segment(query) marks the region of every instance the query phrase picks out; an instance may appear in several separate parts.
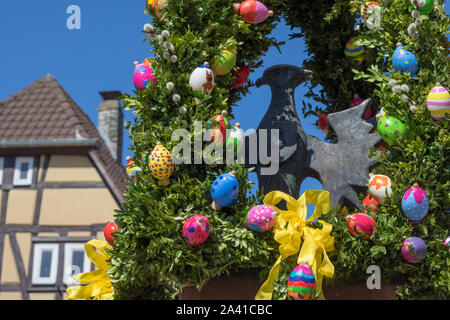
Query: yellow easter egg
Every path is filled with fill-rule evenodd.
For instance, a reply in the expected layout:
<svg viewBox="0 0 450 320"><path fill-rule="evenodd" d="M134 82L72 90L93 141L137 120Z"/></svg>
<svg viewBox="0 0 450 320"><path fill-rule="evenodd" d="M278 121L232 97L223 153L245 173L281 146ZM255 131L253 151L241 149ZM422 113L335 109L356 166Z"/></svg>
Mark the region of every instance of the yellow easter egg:
<svg viewBox="0 0 450 320"><path fill-rule="evenodd" d="M154 177L159 180L158 184L162 186L168 185L170 182L170 177L173 173L174 169L174 164L170 153L162 144L158 143L152 151L149 157L149 169Z"/></svg>

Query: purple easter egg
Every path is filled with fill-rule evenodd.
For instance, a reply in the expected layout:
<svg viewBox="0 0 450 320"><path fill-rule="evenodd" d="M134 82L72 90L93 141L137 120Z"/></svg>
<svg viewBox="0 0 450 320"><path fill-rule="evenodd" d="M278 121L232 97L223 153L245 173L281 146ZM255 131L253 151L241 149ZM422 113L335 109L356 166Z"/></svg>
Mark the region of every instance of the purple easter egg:
<svg viewBox="0 0 450 320"><path fill-rule="evenodd" d="M135 69L133 76L133 82L136 90L142 91L146 89L149 84L151 85L151 82L156 82L156 78L153 75L153 70L147 66L143 64L136 64Z"/></svg>
<svg viewBox="0 0 450 320"><path fill-rule="evenodd" d="M402 254L405 259L406 260L411 263L416 263L420 262L425 258L427 251L427 247L425 243L421 238L415 237L410 237L406 239L405 239L404 243L401 249Z"/></svg>
<svg viewBox="0 0 450 320"><path fill-rule="evenodd" d="M247 225L253 230L257 232L263 232L271 229L274 225L277 219L277 212L271 207L267 205L257 205L250 210L247 215Z"/></svg>
<svg viewBox="0 0 450 320"><path fill-rule="evenodd" d="M418 222L422 220L426 215L428 211L429 207L429 201L427 196L424 190L420 188L416 183L409 189L408 189L402 198L402 204L401 202L403 213L413 222Z"/></svg>
<svg viewBox="0 0 450 320"><path fill-rule="evenodd" d="M183 231L183 236L186 243L193 246L201 244L207 240L210 234L210 224L207 218L202 215L197 214L192 216L184 223L182 233Z"/></svg>

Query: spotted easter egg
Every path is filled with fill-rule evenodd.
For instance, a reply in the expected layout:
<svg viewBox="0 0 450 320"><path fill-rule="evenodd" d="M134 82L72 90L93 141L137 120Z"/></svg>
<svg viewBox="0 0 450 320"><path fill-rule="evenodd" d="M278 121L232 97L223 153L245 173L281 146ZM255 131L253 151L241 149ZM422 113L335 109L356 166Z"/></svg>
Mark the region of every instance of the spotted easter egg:
<svg viewBox="0 0 450 320"><path fill-rule="evenodd" d="M237 57L235 49L225 49L217 56L212 59L211 64L211 68L217 76L218 75L224 75L230 72L233 68L235 66Z"/></svg>
<svg viewBox="0 0 450 320"><path fill-rule="evenodd" d="M419 187L418 184L414 184L411 188L407 190L402 199L402 204L401 202L403 213L413 222L418 222L422 220L427 214L429 207L429 200L424 190Z"/></svg>
<svg viewBox="0 0 450 320"><path fill-rule="evenodd" d="M434 5L434 0L425 0L425 5L419 9L420 17L423 19L428 19L429 14L433 11ZM414 5L413 0L410 0L411 5L414 7Z"/></svg>
<svg viewBox="0 0 450 320"><path fill-rule="evenodd" d="M159 180L157 185L163 186L167 186L170 182L170 177L173 173L174 169L174 164L170 153L161 143L157 143L157 144L149 156L149 168L152 174L155 178Z"/></svg>
<svg viewBox="0 0 450 320"><path fill-rule="evenodd" d="M269 16L273 15L273 12L267 8L264 4L259 1L255 0L244 0L241 4L237 6L238 11L241 15L243 20L248 23L253 24L257 24L262 22L266 20Z"/></svg>
<svg viewBox="0 0 450 320"><path fill-rule="evenodd" d="M265 232L273 227L277 219L278 214L273 208L267 205L257 205L250 210L247 215L247 224L253 231L260 232Z"/></svg>
<svg viewBox="0 0 450 320"><path fill-rule="evenodd" d="M371 173L369 181L369 192L375 199L377 201L382 204L383 204L386 197L390 197L392 193L391 187L392 183L390 178L384 175L372 175Z"/></svg>
<svg viewBox="0 0 450 320"><path fill-rule="evenodd" d="M209 66L209 65L206 61L205 64L195 69L192 73L189 80L189 84L193 93L193 96L200 100L205 92L211 92L214 87L214 76L213 72Z"/></svg>
<svg viewBox="0 0 450 320"><path fill-rule="evenodd" d="M216 178L211 188L211 196L214 202L213 205L215 204L219 206L219 208L228 206L234 203L238 196L239 190L239 184L234 171L230 173L225 173Z"/></svg>
<svg viewBox="0 0 450 320"><path fill-rule="evenodd" d="M355 44L354 39L355 38L352 38L346 43L344 51L346 57L354 62L356 66L359 66L364 61L365 57L365 49L363 46Z"/></svg>
<svg viewBox="0 0 450 320"><path fill-rule="evenodd" d="M430 91L427 97L426 102L427 106L432 118L437 121L442 120L445 116L445 114L450 114L450 94L446 88L442 87L440 83L437 83L435 87Z"/></svg>
<svg viewBox="0 0 450 320"><path fill-rule="evenodd" d="M168 2L168 0L147 0L147 9L150 13L151 10L157 17L160 17Z"/></svg>
<svg viewBox="0 0 450 320"><path fill-rule="evenodd" d="M366 197L364 199L362 203L365 208L369 211L372 212L376 212L378 209L378 207L380 204L369 192Z"/></svg>
<svg viewBox="0 0 450 320"><path fill-rule="evenodd" d="M376 29L380 27L381 21L381 8L380 4L374 1L369 1L364 4L361 8L361 15L363 19L364 22L369 29Z"/></svg>
<svg viewBox="0 0 450 320"><path fill-rule="evenodd" d="M156 82L156 78L153 75L153 70L147 66L143 64L138 64L136 61L135 66L135 70L133 76L133 82L136 90L142 91L146 89L152 82Z"/></svg>
<svg viewBox="0 0 450 320"><path fill-rule="evenodd" d="M134 161L133 161L131 157L127 157L126 159L127 161L126 172L129 178L131 178L133 181L136 177L137 173L142 171L142 169L140 167L136 166Z"/></svg>
<svg viewBox="0 0 450 320"><path fill-rule="evenodd" d="M385 142L389 145L391 145L403 135L405 131L405 126L400 120L396 118L391 116L386 115L378 119L377 129L380 135Z"/></svg>
<svg viewBox="0 0 450 320"><path fill-rule="evenodd" d="M418 61L417 57L410 51L405 49L402 45L398 44L396 50L394 51L392 60L395 71L399 71L403 73L410 73L411 77L416 77L419 68Z"/></svg>
<svg viewBox="0 0 450 320"><path fill-rule="evenodd" d="M347 217L347 226L352 236L367 239L371 236L376 225L375 220L367 214L363 213L357 213Z"/></svg>
<svg viewBox="0 0 450 320"><path fill-rule="evenodd" d="M358 94L354 94L353 100L351 102L349 106L349 108L355 107L359 105L364 102L364 99L360 97L359 96ZM371 107L369 106L364 116L364 120L368 120L371 118L372 114Z"/></svg>
<svg viewBox="0 0 450 320"><path fill-rule="evenodd" d="M288 298L291 300L312 300L316 293L316 282L315 277L310 267L306 264L300 264L290 273L287 286Z"/></svg>
<svg viewBox="0 0 450 320"><path fill-rule="evenodd" d="M448 249L450 253L450 236L449 236L444 240L443 245L449 247L449 249Z"/></svg>
<svg viewBox="0 0 450 320"><path fill-rule="evenodd" d="M411 263L416 263L420 262L425 258L427 251L427 247L425 243L421 238L415 237L410 237L406 239L405 239L403 245L401 249L402 254L405 260Z"/></svg>
<svg viewBox="0 0 450 320"><path fill-rule="evenodd" d="M218 144L223 143L225 142L229 133L230 132L226 131L231 129L231 125L227 117L228 113L224 110L222 113L211 118L212 124L208 125L207 129L209 129L209 140L207 141L213 142Z"/></svg>
<svg viewBox="0 0 450 320"><path fill-rule="evenodd" d="M187 219L188 220L184 223L182 231L185 242L189 245L195 246L200 244L204 242L208 239L211 230L209 221L206 217L202 215L196 214Z"/></svg>

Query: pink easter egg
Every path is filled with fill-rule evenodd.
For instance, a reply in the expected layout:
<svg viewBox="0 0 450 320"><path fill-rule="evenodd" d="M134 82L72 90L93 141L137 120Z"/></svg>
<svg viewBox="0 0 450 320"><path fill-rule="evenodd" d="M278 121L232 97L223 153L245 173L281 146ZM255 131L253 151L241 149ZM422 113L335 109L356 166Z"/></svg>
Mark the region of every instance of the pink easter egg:
<svg viewBox="0 0 450 320"><path fill-rule="evenodd" d="M210 232L210 224L207 218L202 215L197 214L192 216L184 223L182 231L183 232L183 236L187 244L194 246L200 244L204 242L208 239Z"/></svg>
<svg viewBox="0 0 450 320"><path fill-rule="evenodd" d="M247 215L247 225L253 230L257 232L263 232L268 230L272 228L277 220L277 213L272 207L265 205L257 205L250 210Z"/></svg>
<svg viewBox="0 0 450 320"><path fill-rule="evenodd" d="M133 78L133 82L136 90L142 91L146 89L149 84L151 85L151 82L156 82L156 78L153 75L153 70L147 66L143 64L136 64L134 73Z"/></svg>

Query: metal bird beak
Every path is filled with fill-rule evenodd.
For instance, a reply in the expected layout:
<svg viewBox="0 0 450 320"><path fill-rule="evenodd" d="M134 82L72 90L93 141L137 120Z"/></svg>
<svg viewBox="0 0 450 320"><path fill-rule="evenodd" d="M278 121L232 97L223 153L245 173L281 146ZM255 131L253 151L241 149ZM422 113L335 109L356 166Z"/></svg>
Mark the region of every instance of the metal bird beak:
<svg viewBox="0 0 450 320"><path fill-rule="evenodd" d="M262 85L269 84L268 79L263 76L263 77L260 78L256 80L255 84L257 88L261 87Z"/></svg>
<svg viewBox="0 0 450 320"><path fill-rule="evenodd" d="M312 71L300 68L299 68L298 72L298 76L296 77L297 81L296 86L300 85L301 83L309 81L313 79L313 73Z"/></svg>

